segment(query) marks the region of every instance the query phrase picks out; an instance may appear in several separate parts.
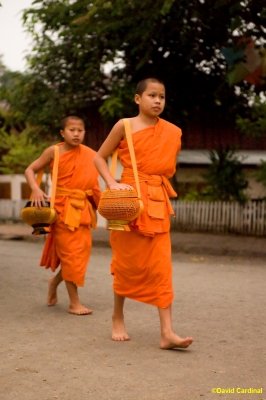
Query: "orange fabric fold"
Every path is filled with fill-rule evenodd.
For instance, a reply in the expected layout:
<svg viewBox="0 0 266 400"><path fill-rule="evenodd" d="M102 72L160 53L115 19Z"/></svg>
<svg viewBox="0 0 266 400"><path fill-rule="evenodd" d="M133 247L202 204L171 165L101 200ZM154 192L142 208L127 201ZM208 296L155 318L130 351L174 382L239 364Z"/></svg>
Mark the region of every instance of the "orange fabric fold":
<svg viewBox="0 0 266 400"><path fill-rule="evenodd" d="M58 214L58 219L51 227L51 232L47 236L40 263L40 265L55 271L57 267L61 264L62 276L64 280L73 282L78 286L83 286L88 262L90 255L92 243L90 226L96 227L96 218L94 208L98 206L100 195L100 191L98 183L98 173L94 165L94 161L95 151L83 145L79 145L78 147L65 153L60 156L59 161L57 187L55 202L55 207ZM49 166L52 173L53 161ZM62 145L64 143L59 143L58 146Z"/></svg>
<svg viewBox="0 0 266 400"><path fill-rule="evenodd" d="M131 232L111 231L111 244L113 252L113 257L111 265L111 272L114 276L113 288L116 294L163 308L169 307L173 299L171 254L170 229L170 222L169 215L174 213L169 198L177 196L168 179L176 172L176 158L181 146L181 130L171 123L159 118L156 125L137 132L132 135L140 183L141 196L144 206L144 210L138 218L130 223ZM121 181L136 187L133 174L129 152L126 140L121 140L118 152L123 169Z"/></svg>
<svg viewBox="0 0 266 400"><path fill-rule="evenodd" d="M148 215L152 218L164 219L164 201L166 204L169 215L174 215L174 213L169 197L177 197L177 194L172 187L169 181L166 177L157 175L151 175L141 172L138 173L140 183L141 182L146 182L148 186ZM121 182L130 184L130 183L134 182L134 177L133 170L125 167L122 177Z"/></svg>
<svg viewBox="0 0 266 400"><path fill-rule="evenodd" d="M91 224L92 228L96 229L96 213L92 205L89 201L88 197L93 195L92 190L82 191L78 189L71 190L63 187L57 186L56 194L60 196L67 196L66 201L66 206L65 211L64 222L69 229L73 231L80 226L81 216L81 211L84 210L86 201L88 201L88 209L90 214L91 220Z"/></svg>

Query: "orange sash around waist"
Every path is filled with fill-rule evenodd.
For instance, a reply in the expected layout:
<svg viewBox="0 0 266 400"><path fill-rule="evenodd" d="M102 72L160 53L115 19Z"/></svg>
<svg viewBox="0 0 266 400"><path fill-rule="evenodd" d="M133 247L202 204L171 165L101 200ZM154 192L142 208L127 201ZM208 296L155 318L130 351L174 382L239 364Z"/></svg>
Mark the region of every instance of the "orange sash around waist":
<svg viewBox="0 0 266 400"><path fill-rule="evenodd" d="M92 189L84 191L77 189L72 190L61 186L57 186L56 195L63 196L67 196L66 201L65 207L64 222L67 226L69 230L73 231L80 226L81 217L81 213L85 206L86 200L88 203L88 208L91 218L91 224L92 228L96 229L96 214L91 203L89 201L88 197L93 195Z"/></svg>
<svg viewBox="0 0 266 400"><path fill-rule="evenodd" d="M177 194L174 190L169 181L165 176L155 175L151 175L138 171L139 181L141 182L146 182L148 186L148 214L151 218L164 219L164 202L166 202L167 209L169 214L174 215L174 213L169 197L177 197ZM134 177L133 170L129 168L125 168L123 172L121 182L130 184L130 183L134 182Z"/></svg>

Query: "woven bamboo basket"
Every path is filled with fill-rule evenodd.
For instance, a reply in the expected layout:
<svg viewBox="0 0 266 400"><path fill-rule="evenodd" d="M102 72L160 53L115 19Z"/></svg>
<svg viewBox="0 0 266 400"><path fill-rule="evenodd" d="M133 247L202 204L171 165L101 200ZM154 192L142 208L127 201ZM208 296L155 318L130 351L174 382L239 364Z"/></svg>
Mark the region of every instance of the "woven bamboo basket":
<svg viewBox="0 0 266 400"><path fill-rule="evenodd" d="M143 205L142 201L138 198L138 194L136 190L113 190L107 189L102 193L100 201L98 208L98 212L108 221L107 230L130 230L128 226L129 222L135 219L142 213L143 209Z"/></svg>

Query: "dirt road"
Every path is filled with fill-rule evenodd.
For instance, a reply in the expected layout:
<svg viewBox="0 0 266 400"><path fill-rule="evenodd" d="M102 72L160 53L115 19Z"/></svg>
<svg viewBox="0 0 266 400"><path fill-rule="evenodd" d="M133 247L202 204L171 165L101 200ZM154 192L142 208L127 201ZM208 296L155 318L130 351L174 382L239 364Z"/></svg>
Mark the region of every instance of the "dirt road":
<svg viewBox="0 0 266 400"><path fill-rule="evenodd" d="M266 348L265 344L266 330L265 314L266 304L265 290L266 274L266 261L260 258L253 259L236 257L186 254L173 254L173 263L175 298L173 305L173 315L174 327L178 334L183 336L190 335L196 339L190 350L182 351L178 350L164 351L159 349L159 322L156 308L128 300L125 307L126 326L131 338L131 342L115 343L110 338L110 318L112 310L112 279L109 273L110 252L109 248L94 248L87 275L85 287L80 292L83 303L95 310L92 316L75 316L67 313L68 299L63 285L59 290L60 302L54 307L49 308L45 304L47 280L52 274L38 266L42 244L23 241L7 241L0 241L0 269L1 273L0 288L1 324L0 347L1 355L0 396L1 400L144 400L160 400L231 399L235 398L261 400L266 398ZM262 393L236 393L240 390L261 389ZM222 390L232 391L222 394Z"/></svg>

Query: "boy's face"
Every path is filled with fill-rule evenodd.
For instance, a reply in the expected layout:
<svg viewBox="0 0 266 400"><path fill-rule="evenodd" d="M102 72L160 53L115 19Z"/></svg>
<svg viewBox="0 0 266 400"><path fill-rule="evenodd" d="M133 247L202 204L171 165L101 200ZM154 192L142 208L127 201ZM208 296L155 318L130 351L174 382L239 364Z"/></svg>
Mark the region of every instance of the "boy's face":
<svg viewBox="0 0 266 400"><path fill-rule="evenodd" d="M76 147L83 142L85 134L84 124L81 120L69 119L64 129L60 131L61 134L64 139L66 144L72 148Z"/></svg>
<svg viewBox="0 0 266 400"><path fill-rule="evenodd" d="M139 106L140 112L142 112L148 116L154 117L159 115L163 112L165 105L165 88L163 84L155 82L149 82L145 90L141 96L137 94L135 96L135 101Z"/></svg>

